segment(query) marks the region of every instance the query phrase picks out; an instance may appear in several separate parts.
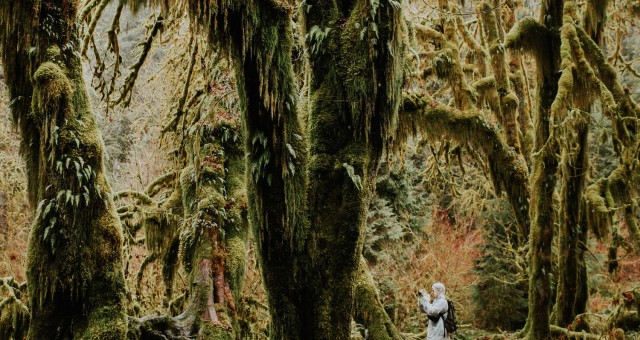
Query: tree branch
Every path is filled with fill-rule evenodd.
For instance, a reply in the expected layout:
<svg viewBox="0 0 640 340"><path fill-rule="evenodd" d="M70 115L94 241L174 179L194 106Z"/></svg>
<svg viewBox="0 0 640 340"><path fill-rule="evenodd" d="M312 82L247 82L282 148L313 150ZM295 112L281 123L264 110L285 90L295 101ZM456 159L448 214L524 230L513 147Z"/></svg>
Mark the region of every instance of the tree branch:
<svg viewBox="0 0 640 340"><path fill-rule="evenodd" d="M121 191L114 194L113 193L113 197L114 201L120 199L127 197L139 200L141 203L149 205L156 205L156 202L150 197L146 194L142 192L130 190L125 190L127 191Z"/></svg>
<svg viewBox="0 0 640 340"><path fill-rule="evenodd" d="M565 329L555 325L549 325L551 333L557 336L562 336L567 339L574 339L595 340L603 339L602 335L593 334L593 333L580 332L576 332Z"/></svg>
<svg viewBox="0 0 640 340"><path fill-rule="evenodd" d="M123 103L125 107L128 106L131 100L132 92L140 70L145 62L153 43L155 37L163 26L163 16L159 15L156 19L154 24L146 40L142 45L142 51L138 57L137 63L130 67L131 71L124 82L123 88L118 99L115 100L115 104Z"/></svg>
<svg viewBox="0 0 640 340"><path fill-rule="evenodd" d="M101 0L101 1L96 10L89 25L88 30L83 40L81 52L82 56L86 56L87 51L89 46L91 37L92 37L98 22L104 10L110 1L111 0ZM87 15L83 13L82 15ZM83 10L84 12L84 7Z"/></svg>
<svg viewBox="0 0 640 340"><path fill-rule="evenodd" d="M445 41L446 40L445 36L441 33L427 26L419 24L416 24L415 27L417 35L423 39L427 40L431 39L435 40L440 43Z"/></svg>
<svg viewBox="0 0 640 340"><path fill-rule="evenodd" d="M150 197L155 196L161 190L166 187L175 180L177 173L176 169L160 176L153 181L145 188L144 193Z"/></svg>
<svg viewBox="0 0 640 340"><path fill-rule="evenodd" d="M422 134L431 140L438 140L444 138L452 139L462 143L467 143L477 150L481 151L488 159L491 176L496 192L506 191L508 199L518 222L520 241L527 240L529 228L529 205L528 170L523 158L516 153L513 148L509 147L501 137L496 128L488 122L478 111L462 112L454 108L440 104L425 94L417 94L413 93L404 95L404 107L399 116L399 133L398 137L399 145L405 141L411 136Z"/></svg>
<svg viewBox="0 0 640 340"><path fill-rule="evenodd" d="M544 54L551 40L556 38L554 35L550 34L549 30L544 26L531 17L526 17L514 23L515 24L507 35L504 44L506 48L517 50L522 50L524 53L533 54L538 62L542 62L546 64L549 62L549 57Z"/></svg>

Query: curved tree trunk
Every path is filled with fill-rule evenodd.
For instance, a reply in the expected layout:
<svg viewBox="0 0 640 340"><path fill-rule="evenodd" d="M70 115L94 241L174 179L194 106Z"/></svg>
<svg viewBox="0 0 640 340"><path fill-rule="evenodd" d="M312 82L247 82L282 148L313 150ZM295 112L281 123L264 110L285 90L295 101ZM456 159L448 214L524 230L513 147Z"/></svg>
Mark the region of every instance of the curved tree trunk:
<svg viewBox="0 0 640 340"><path fill-rule="evenodd" d="M31 204L38 207L30 234L27 264L27 271L31 316L28 339L84 338L101 339L121 339L125 337L127 326L124 302L125 291L121 257L122 238L120 223L111 198L111 190L104 173L102 140L93 116L82 76L82 66L77 51L76 18L77 2L64 0L44 0L40 1L1 1L0 8L4 27L2 32L3 63L10 89L10 95L15 104L12 108L16 121L21 127L23 149L26 153Z"/></svg>

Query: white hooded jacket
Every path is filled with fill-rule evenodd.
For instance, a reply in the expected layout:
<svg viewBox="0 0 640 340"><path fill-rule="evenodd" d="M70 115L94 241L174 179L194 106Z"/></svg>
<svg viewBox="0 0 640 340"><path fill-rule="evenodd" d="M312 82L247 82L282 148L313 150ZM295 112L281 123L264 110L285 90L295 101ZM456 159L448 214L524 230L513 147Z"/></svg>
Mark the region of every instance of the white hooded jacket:
<svg viewBox="0 0 640 340"><path fill-rule="evenodd" d="M448 310L448 304L444 294L441 294L434 299L433 303L429 302L428 298L422 297L419 298L419 303L421 311L425 312L429 316L439 316L441 312L445 312ZM444 318L438 318L438 321L433 321L429 319L428 323L427 340L449 340L450 338L444 327L444 320L447 316L446 312Z"/></svg>

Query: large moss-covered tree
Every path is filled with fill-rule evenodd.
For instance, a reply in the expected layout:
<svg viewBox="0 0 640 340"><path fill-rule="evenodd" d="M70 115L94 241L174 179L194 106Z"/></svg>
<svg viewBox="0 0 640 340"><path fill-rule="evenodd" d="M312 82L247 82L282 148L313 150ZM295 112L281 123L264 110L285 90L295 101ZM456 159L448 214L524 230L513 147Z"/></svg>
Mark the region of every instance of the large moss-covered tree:
<svg viewBox="0 0 640 340"><path fill-rule="evenodd" d="M111 198L110 187L105 177L103 162L103 143L92 113L82 75L82 67L77 48L79 44L76 21L78 0L42 0L16 1L2 0L0 6L2 59L5 77L9 88L15 125L21 129L22 149L27 163L30 203L36 210L29 240L27 271L29 303L31 318L28 339L61 339L65 338L122 339L126 336L125 289L121 258L122 237L120 223Z"/></svg>
<svg viewBox="0 0 640 340"><path fill-rule="evenodd" d="M305 100L301 101L292 66L291 53L293 45L292 24L293 3L282 1L204 1L191 1L191 13L209 28L212 39L223 46L234 62L247 132L248 164L248 193L251 222L254 226L270 308L272 338L344 339L349 336L354 297L354 284L360 259L368 203L378 162L393 130L398 107L402 82L403 44L400 4L394 1L353 1L337 2L307 1L302 6L309 59L309 80L306 86Z"/></svg>

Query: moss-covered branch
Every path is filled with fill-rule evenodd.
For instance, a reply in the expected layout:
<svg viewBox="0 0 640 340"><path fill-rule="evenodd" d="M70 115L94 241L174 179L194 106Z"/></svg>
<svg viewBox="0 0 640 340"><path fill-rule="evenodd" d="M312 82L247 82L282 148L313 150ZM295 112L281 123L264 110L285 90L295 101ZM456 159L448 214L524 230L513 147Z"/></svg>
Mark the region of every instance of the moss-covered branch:
<svg viewBox="0 0 640 340"><path fill-rule="evenodd" d="M588 187L585 193L585 197L587 208L588 223L590 228L598 238L606 237L612 224L614 214L618 206L622 206L629 233L635 247L640 249L640 231L637 225L637 221L633 213L634 206L633 199L633 195L637 189L637 182L640 178L636 172L630 169L628 164L621 164L606 178L599 179Z"/></svg>
<svg viewBox="0 0 640 340"><path fill-rule="evenodd" d="M562 337L567 339L584 340L597 340L602 338L604 336L596 334L584 332L579 332L568 330L568 329L553 325L550 325L551 334L557 337Z"/></svg>
<svg viewBox="0 0 640 340"><path fill-rule="evenodd" d="M572 47L576 52L577 64L589 83L598 84L604 112L612 118L614 147L620 156L620 165L605 179L601 179L590 186L585 194L589 226L599 237L606 236L616 204L622 206L630 237L635 248L640 246L640 232L638 228L633 197L638 192L637 181L637 172L633 164L637 161L637 153L639 140L637 136L637 123L633 120L628 120L624 118L638 116L640 109L620 83L614 68L606 59L601 50L593 40L581 29L576 27Z"/></svg>
<svg viewBox="0 0 640 340"><path fill-rule="evenodd" d="M456 34L456 23L453 16L443 14L450 11L448 3L440 1L440 10L443 29L442 35L444 38L441 48L430 61L437 76L450 84L453 95L453 99L457 108L463 110L470 110L474 108L477 101L474 93L466 80L460 56Z"/></svg>
<svg viewBox="0 0 640 340"><path fill-rule="evenodd" d="M477 65L480 76L486 76L487 68L486 64L489 57L487 52L483 46L473 37L466 26L462 17L458 15L455 20L458 33L467 46L473 51L477 60L475 64Z"/></svg>
<svg viewBox="0 0 640 340"><path fill-rule="evenodd" d="M598 45L602 45L604 41L604 32L607 16L607 10L610 0L588 0L584 18L584 26L585 30L589 35Z"/></svg>
<svg viewBox="0 0 640 340"><path fill-rule="evenodd" d="M87 19L92 10L98 5L98 0L88 0L83 2L81 6L79 11L78 18L81 22L85 22Z"/></svg>
<svg viewBox="0 0 640 340"><path fill-rule="evenodd" d="M543 45L547 43L549 33L547 28L532 17L526 17L516 22L506 37L505 44L507 48L514 49L521 49L525 52L530 52L537 53Z"/></svg>
<svg viewBox="0 0 640 340"><path fill-rule="evenodd" d="M174 170L166 173L157 178L147 185L144 191L144 193L150 197L152 197L159 193L163 188L166 188L174 182L176 178L177 173L178 172Z"/></svg>
<svg viewBox="0 0 640 340"><path fill-rule="evenodd" d="M425 25L417 24L415 25L416 33L417 37L428 41L429 40L435 40L439 43L441 43L445 41L446 40L445 35Z"/></svg>
<svg viewBox="0 0 640 340"><path fill-rule="evenodd" d="M407 94L405 98L403 110L399 116L400 140L406 140L410 135L421 134L432 140L452 139L462 143L467 143L483 153L488 159L492 180L497 192L505 191L518 222L520 240L524 243L527 238L529 230L529 209L528 205L530 193L528 186L528 170L525 162L514 150L507 145L494 126L490 125L481 113L476 111L462 112L456 109L440 104L425 94Z"/></svg>
<svg viewBox="0 0 640 340"><path fill-rule="evenodd" d="M619 155L623 158L624 149L631 150L635 149L638 142L637 133L638 132L635 123L625 122L624 117L638 117L640 114L640 109L628 92L624 88L618 78L617 72L614 68L607 60L599 46L595 43L583 29L576 27L577 34L586 58L593 67L598 77L610 92L616 104L617 112L611 116L613 121L613 133L614 148Z"/></svg>
<svg viewBox="0 0 640 340"><path fill-rule="evenodd" d="M521 144L519 138L520 134L517 121L518 98L511 90L509 79L508 70L504 48L499 39L497 19L494 11L489 3L486 1L480 5L484 27L488 41L491 59L491 63L494 73L496 88L501 104L498 117L505 130L507 143L516 149L516 152L520 152Z"/></svg>
<svg viewBox="0 0 640 340"><path fill-rule="evenodd" d="M546 27L531 17L526 17L518 21L514 25L507 35L504 43L506 48L516 50L520 50L525 53L529 54L533 54L537 61L539 62L548 64L550 62L548 57L544 53L547 49L549 42L559 38L553 36Z"/></svg>
<svg viewBox="0 0 640 340"><path fill-rule="evenodd" d="M104 10L108 4L112 0L101 0L99 4L97 5L91 20L88 27L88 32L86 32L82 43L81 52L82 56L86 56L90 42L95 30L98 21L101 17ZM91 3L85 8L92 8Z"/></svg>
<svg viewBox="0 0 640 340"><path fill-rule="evenodd" d="M138 200L143 204L148 205L157 205L157 203L149 196L146 193L137 191L129 190L124 190L126 191L121 191L113 194L113 199L115 200L119 200L125 198L130 198Z"/></svg>

